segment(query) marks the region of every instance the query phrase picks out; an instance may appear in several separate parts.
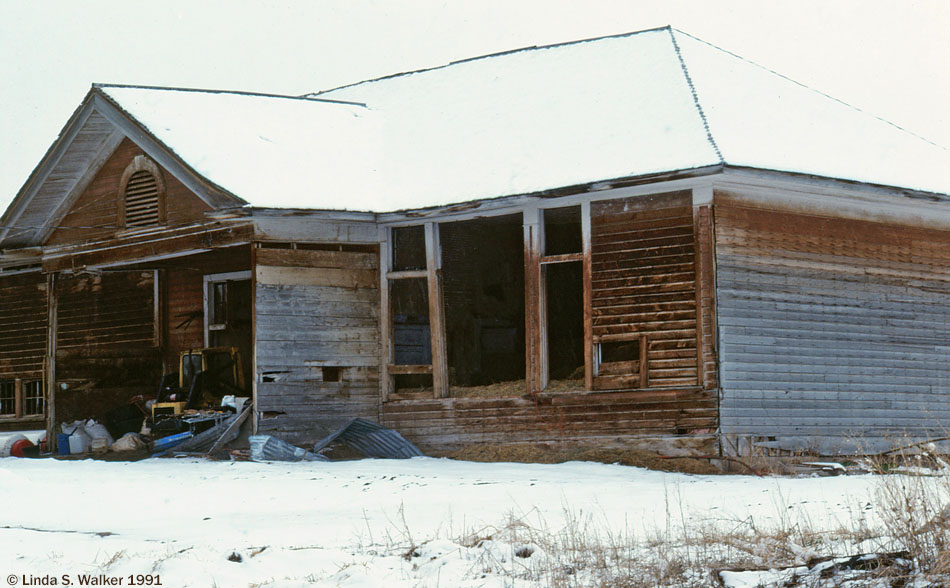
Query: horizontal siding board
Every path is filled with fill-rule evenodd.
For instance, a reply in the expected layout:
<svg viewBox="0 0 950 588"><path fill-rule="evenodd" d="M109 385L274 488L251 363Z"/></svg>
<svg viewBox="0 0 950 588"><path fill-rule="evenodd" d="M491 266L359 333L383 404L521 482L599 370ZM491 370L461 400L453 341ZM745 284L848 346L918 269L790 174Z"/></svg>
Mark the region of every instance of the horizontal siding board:
<svg viewBox="0 0 950 588"><path fill-rule="evenodd" d="M722 396L720 414L723 433L775 437L858 435L877 437L904 433L924 435L950 427L950 257L946 251L950 234L934 235L939 246L911 237L917 230L836 219L824 219L721 207L717 211L717 268Z"/></svg>
<svg viewBox="0 0 950 588"><path fill-rule="evenodd" d="M257 249L255 305L256 316L257 390L257 410L273 414L259 421L259 431L279 433L290 441L314 441L352 417L378 419L379 389L378 255L371 253L273 249ZM340 382L324 382L322 365L340 367Z"/></svg>

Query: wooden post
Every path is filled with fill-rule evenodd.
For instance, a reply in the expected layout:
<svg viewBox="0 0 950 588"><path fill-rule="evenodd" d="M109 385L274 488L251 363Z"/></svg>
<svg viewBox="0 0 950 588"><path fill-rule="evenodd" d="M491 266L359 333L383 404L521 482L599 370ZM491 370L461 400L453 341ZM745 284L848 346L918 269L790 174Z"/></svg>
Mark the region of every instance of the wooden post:
<svg viewBox="0 0 950 588"><path fill-rule="evenodd" d="M14 381L14 414L16 418L22 418L23 414L23 387L21 378L16 378Z"/></svg>
<svg viewBox="0 0 950 588"><path fill-rule="evenodd" d="M639 354L640 388L649 388L649 375L648 352L649 340L647 334L641 334L639 337Z"/></svg>
<svg viewBox="0 0 950 588"><path fill-rule="evenodd" d="M55 400L56 382L57 315L56 273L49 273L47 277L47 346L44 376L47 405L47 447L49 451L56 452L57 448Z"/></svg>
<svg viewBox="0 0 950 588"><path fill-rule="evenodd" d="M379 317L380 343L379 355L380 359L380 402L386 402L393 388L393 382L388 368L393 359L391 339L392 325L390 313L389 274L392 267L390 251L390 230L386 227L380 227L379 236L380 313Z"/></svg>
<svg viewBox="0 0 950 588"><path fill-rule="evenodd" d="M711 276L705 275L709 270L705 262L708 251L712 244L707 242L710 232L707 224L709 220L709 209L713 200L713 190L711 186L704 186L692 189L694 250L694 273L696 328L696 351L697 385L703 386L705 381L704 366L704 324L703 301L707 284Z"/></svg>
<svg viewBox="0 0 950 588"><path fill-rule="evenodd" d="M258 397L258 385L260 378L258 374L258 329L257 308L258 276L257 265L259 242L252 242L250 246L251 260L250 264L251 332L250 353L251 357L244 360L250 361L251 381L246 384L250 391L251 395L247 409L250 422L251 433L257 435L259 426Z"/></svg>
<svg viewBox="0 0 950 588"><path fill-rule="evenodd" d="M540 320L542 310L541 297L541 273L540 258L542 254L540 211L536 208L526 208L523 213L525 280L525 326L526 348L526 384L527 392L532 393L540 392L544 387L542 374L543 366L542 360L543 350L541 342L543 335Z"/></svg>
<svg viewBox="0 0 950 588"><path fill-rule="evenodd" d="M583 261L582 263L583 299L584 349L585 367L585 390L593 390L594 364L594 353L592 319L592 283L591 208L589 201L583 201L581 205L581 228Z"/></svg>
<svg viewBox="0 0 950 588"><path fill-rule="evenodd" d="M429 319L431 346L434 398L443 398L448 396L448 381L447 358L442 289L441 278L441 260L438 225L430 222L425 224L425 237L429 310Z"/></svg>

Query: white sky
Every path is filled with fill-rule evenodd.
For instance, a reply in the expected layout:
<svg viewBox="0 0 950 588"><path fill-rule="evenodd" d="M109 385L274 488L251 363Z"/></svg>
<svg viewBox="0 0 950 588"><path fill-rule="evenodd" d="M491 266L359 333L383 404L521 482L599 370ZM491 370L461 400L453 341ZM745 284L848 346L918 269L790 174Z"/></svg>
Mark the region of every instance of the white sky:
<svg viewBox="0 0 950 588"><path fill-rule="evenodd" d="M38 163L93 82L209 88L296 94L503 50L645 29L669 24L828 93L948 147L950 141L950 1L806 0L782 3L759 0L713 1L481 0L470 2L442 0L315 0L311 1L175 0L147 3L99 0L0 1L0 209L5 208Z"/></svg>

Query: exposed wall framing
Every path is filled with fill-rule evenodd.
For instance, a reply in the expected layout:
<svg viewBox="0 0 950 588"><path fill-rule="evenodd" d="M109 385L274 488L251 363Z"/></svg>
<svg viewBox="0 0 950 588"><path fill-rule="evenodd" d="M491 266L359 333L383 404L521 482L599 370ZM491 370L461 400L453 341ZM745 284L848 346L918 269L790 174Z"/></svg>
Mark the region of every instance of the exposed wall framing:
<svg viewBox="0 0 950 588"><path fill-rule="evenodd" d="M450 395L485 394L499 393L503 389L516 396L524 395L524 308L524 282L522 256L522 215L507 215L440 224L443 292L450 381Z"/></svg>

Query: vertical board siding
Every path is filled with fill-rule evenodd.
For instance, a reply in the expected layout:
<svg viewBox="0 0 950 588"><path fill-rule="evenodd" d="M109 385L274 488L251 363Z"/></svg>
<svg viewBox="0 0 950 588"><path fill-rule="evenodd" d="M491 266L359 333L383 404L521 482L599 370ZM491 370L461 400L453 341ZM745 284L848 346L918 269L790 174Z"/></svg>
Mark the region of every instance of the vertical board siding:
<svg viewBox="0 0 950 588"><path fill-rule="evenodd" d="M0 342L0 379L20 378L35 379L42 377L44 359L46 351L47 315L46 276L38 272L18 275L6 276L0 283L0 332L3 336Z"/></svg>
<svg viewBox="0 0 950 588"><path fill-rule="evenodd" d="M721 423L723 433L769 437L813 438L854 436L871 442L886 436L944 436L950 423L950 265L950 232L927 231L914 228L716 205L718 308L722 386Z"/></svg>
<svg viewBox="0 0 950 588"><path fill-rule="evenodd" d="M698 380L695 245L694 223L691 195L688 191L669 194L595 202L591 204L592 272L591 295L594 339L609 335L641 333L648 336L647 366L650 387L696 385ZM623 379L594 378L594 387L638 387L639 377Z"/></svg>
<svg viewBox="0 0 950 588"><path fill-rule="evenodd" d="M365 252L296 250L260 248L256 253L256 295L257 409L261 416L258 429L261 433L278 435L293 442L313 442L352 417L378 418L379 392L379 293L378 254ZM339 381L323 381L324 367L339 368Z"/></svg>

